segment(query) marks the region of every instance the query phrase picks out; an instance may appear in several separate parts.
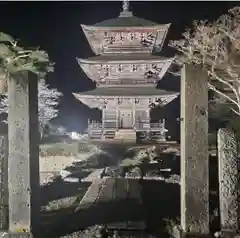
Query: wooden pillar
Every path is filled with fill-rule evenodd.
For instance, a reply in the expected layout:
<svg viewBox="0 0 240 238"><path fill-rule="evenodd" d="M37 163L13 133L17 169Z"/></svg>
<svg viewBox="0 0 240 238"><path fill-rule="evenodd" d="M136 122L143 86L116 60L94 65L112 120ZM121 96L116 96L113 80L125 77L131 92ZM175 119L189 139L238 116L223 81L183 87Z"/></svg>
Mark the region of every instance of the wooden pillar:
<svg viewBox="0 0 240 238"><path fill-rule="evenodd" d="M105 118L106 120L105 115L105 110L106 109L102 108L102 132L101 139L104 139L105 129Z"/></svg>
<svg viewBox="0 0 240 238"><path fill-rule="evenodd" d="M152 110L148 108L146 111L147 115L147 119L146 117L147 121L147 123L150 123L151 122L150 115L150 110Z"/></svg>
<svg viewBox="0 0 240 238"><path fill-rule="evenodd" d="M104 126L105 120L105 110L106 109L102 108L102 126Z"/></svg>
<svg viewBox="0 0 240 238"><path fill-rule="evenodd" d="M220 220L222 237L235 237L235 236L239 229L238 218L239 205L238 196L239 183L238 178L238 169L237 146L237 140L235 136L233 131L229 128L223 128L218 130L218 157L219 179L219 191L220 213Z"/></svg>
<svg viewBox="0 0 240 238"><path fill-rule="evenodd" d="M187 235L201 236L209 234L209 170L208 147L208 94L207 75L201 68L190 65L184 65L181 74L181 225L183 232Z"/></svg>
<svg viewBox="0 0 240 238"><path fill-rule="evenodd" d="M113 236L113 238L118 238L119 236L118 237L118 232L119 231L115 230Z"/></svg>
<svg viewBox="0 0 240 238"><path fill-rule="evenodd" d="M8 228L8 139L7 135L1 135L0 138L0 230L7 230Z"/></svg>
<svg viewBox="0 0 240 238"><path fill-rule="evenodd" d="M162 138L165 142L166 140L166 133L165 129L166 131L165 123L165 119L162 119L160 122L162 125L161 129L162 127L162 134L161 132Z"/></svg>
<svg viewBox="0 0 240 238"><path fill-rule="evenodd" d="M119 111L117 107L116 112L116 131L118 131L119 123Z"/></svg>
<svg viewBox="0 0 240 238"><path fill-rule="evenodd" d="M14 75L9 79L8 86L9 109L8 116L9 157L8 158L9 200L9 233L27 234L28 235L35 232L39 223L40 207L39 200L39 154L38 111L37 88L37 76L31 73L26 71Z"/></svg>
<svg viewBox="0 0 240 238"><path fill-rule="evenodd" d="M133 128L135 131L136 119L136 113L135 102L135 98L132 98L131 102L132 100L131 104L132 102L132 117L133 115L132 122Z"/></svg>

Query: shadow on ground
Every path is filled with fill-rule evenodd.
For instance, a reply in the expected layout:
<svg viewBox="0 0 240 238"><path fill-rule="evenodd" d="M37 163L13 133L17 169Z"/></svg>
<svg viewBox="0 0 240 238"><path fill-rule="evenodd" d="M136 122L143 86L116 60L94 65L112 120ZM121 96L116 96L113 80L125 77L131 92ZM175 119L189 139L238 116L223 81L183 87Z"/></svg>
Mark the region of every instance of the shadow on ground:
<svg viewBox="0 0 240 238"><path fill-rule="evenodd" d="M81 179L85 178L97 169L102 169L106 167L117 167L122 159L127 156L131 156L131 152L125 152L128 146L124 145L111 145L107 144L101 146L101 152L90 155L87 160L79 161L74 162L72 165L63 169L70 175L66 176L81 181ZM57 199L79 195L81 198L81 193L85 193L87 188L90 184L89 183L73 182L67 182L63 181L60 177L57 177L52 184L45 185L41 187L41 194L45 194L41 198L41 205L45 205L49 202Z"/></svg>
<svg viewBox="0 0 240 238"><path fill-rule="evenodd" d="M152 231L157 227L163 218L173 219L179 216L180 212L179 184L166 184L165 182L148 180L141 181L139 180L142 190L141 194L142 200L142 204L135 200L125 200L103 203L99 203L90 207L87 209L80 209L78 212L74 212L77 205L54 213L50 212L43 214L42 221L45 232L44 237L56 238L81 229L98 224L105 224L129 220L130 221L134 221L145 220Z"/></svg>
<svg viewBox="0 0 240 238"><path fill-rule="evenodd" d="M42 214L42 221L44 233L41 238L56 238L94 225L108 223L118 222L122 220L142 220L146 221L148 229L153 233L158 234L162 228L164 218L175 220L180 216L180 188L179 184L173 184L162 181L150 180L139 180L141 191L142 205L133 200L129 201L124 200L98 204L91 206L87 209L81 209L77 212L74 211L79 204L53 212L46 212ZM69 171L80 178L87 177L90 173L91 169L96 169L103 168L107 166L117 166L122 158L130 157L130 154L127 154L126 147L122 146L102 148L107 152L96 158L99 163L87 163L77 162L73 167L69 167ZM57 179L52 185L42 187L42 194L46 195L42 199L42 205L50 201L61 198L73 196L77 195L80 200L84 195L91 183L70 183ZM210 179L210 214L216 208L218 208L218 178L217 161L216 157L210 157L210 169L209 173ZM180 174L180 157L164 155L159 157L163 160L164 167L172 168L172 173L167 174L166 177L172 174ZM217 217L211 221L213 230L217 229L219 222Z"/></svg>
<svg viewBox="0 0 240 238"><path fill-rule="evenodd" d="M91 183L86 183L88 182L82 183L76 183L66 182L64 181L60 178L56 178L53 183L41 187L41 194L43 194L43 196L41 196L40 203L41 201L41 206L43 206L47 204L51 201L68 197L76 196L80 199L82 198L87 190Z"/></svg>

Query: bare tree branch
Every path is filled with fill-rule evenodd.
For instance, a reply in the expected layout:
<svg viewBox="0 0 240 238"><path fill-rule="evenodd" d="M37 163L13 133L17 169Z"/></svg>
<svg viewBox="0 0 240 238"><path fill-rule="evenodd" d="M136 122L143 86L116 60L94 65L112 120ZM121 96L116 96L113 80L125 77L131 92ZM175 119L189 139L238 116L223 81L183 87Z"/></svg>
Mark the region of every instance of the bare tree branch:
<svg viewBox="0 0 240 238"><path fill-rule="evenodd" d="M57 107L59 104L59 100L62 95L63 94L56 89L54 88L49 88L49 86L43 81L39 81L38 84L38 109L39 121L40 129L43 129L49 121L58 116L59 109L58 111ZM2 94L2 99L0 102L0 114L6 113L7 115L8 111L8 101L7 94ZM7 123L7 120L3 122Z"/></svg>
<svg viewBox="0 0 240 238"><path fill-rule="evenodd" d="M179 53L176 58L175 62L179 65L186 64L190 64L201 65L208 72L209 78L209 88L229 102L233 103L237 109L231 109L238 115L240 115L240 7L235 7L229 10L227 14L220 16L218 20L213 22L205 21L194 21L191 29L187 29L183 34L183 38L179 40L170 42L170 46L176 49ZM228 92L224 91L227 87ZM218 86L220 83L221 87Z"/></svg>

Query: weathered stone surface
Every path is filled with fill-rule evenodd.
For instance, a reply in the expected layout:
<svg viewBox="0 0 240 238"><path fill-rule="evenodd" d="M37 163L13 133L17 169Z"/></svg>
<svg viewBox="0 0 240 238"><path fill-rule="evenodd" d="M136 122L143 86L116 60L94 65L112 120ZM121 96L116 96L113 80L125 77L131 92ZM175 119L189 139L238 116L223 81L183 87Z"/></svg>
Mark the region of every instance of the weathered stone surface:
<svg viewBox="0 0 240 238"><path fill-rule="evenodd" d="M189 65L184 65L182 71L181 80L181 225L184 233L205 234L209 234L209 182L208 147L208 98L207 75L199 68Z"/></svg>
<svg viewBox="0 0 240 238"><path fill-rule="evenodd" d="M24 231L29 232L35 229L38 223L40 206L38 201L39 195L39 144L38 121L37 86L37 81L36 76L28 72L23 72L13 75L12 77L8 82L8 93L9 101L8 124L9 148L8 166L9 186L9 231L13 233L19 231Z"/></svg>
<svg viewBox="0 0 240 238"><path fill-rule="evenodd" d="M238 218L238 212L239 206L238 195L239 183L238 179L237 146L237 141L233 131L229 128L223 128L218 130L218 157L219 179L219 191L220 213L220 217L221 229L224 230L235 232L239 229Z"/></svg>
<svg viewBox="0 0 240 238"><path fill-rule="evenodd" d="M7 229L8 227L8 139L7 135L1 135L0 138L0 229L3 230Z"/></svg>
<svg viewBox="0 0 240 238"><path fill-rule="evenodd" d="M32 234L27 232L23 232L9 233L6 232L1 235L3 236L0 236L0 237L7 238L33 238Z"/></svg>

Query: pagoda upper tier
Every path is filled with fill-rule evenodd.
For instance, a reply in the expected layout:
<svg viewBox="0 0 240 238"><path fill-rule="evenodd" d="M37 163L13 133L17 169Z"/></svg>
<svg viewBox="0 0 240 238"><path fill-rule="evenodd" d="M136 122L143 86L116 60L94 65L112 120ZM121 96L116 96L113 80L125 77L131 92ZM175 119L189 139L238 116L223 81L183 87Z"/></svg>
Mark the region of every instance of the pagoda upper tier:
<svg viewBox="0 0 240 238"><path fill-rule="evenodd" d="M99 23L90 26L86 25L81 25L84 33L93 51L97 55L112 54L145 53L158 52L161 50L168 31L170 24L166 24L162 25L134 16L130 11L124 9L117 18L105 20Z"/></svg>
<svg viewBox="0 0 240 238"><path fill-rule="evenodd" d="M97 87L106 86L116 85L127 86L127 87L131 85L136 86L154 86L158 80L162 79L172 62L174 58L168 58L156 56L149 54L125 54L116 56L108 54L109 55L104 55L91 57L87 59L77 59L78 63L89 78L97 83Z"/></svg>

